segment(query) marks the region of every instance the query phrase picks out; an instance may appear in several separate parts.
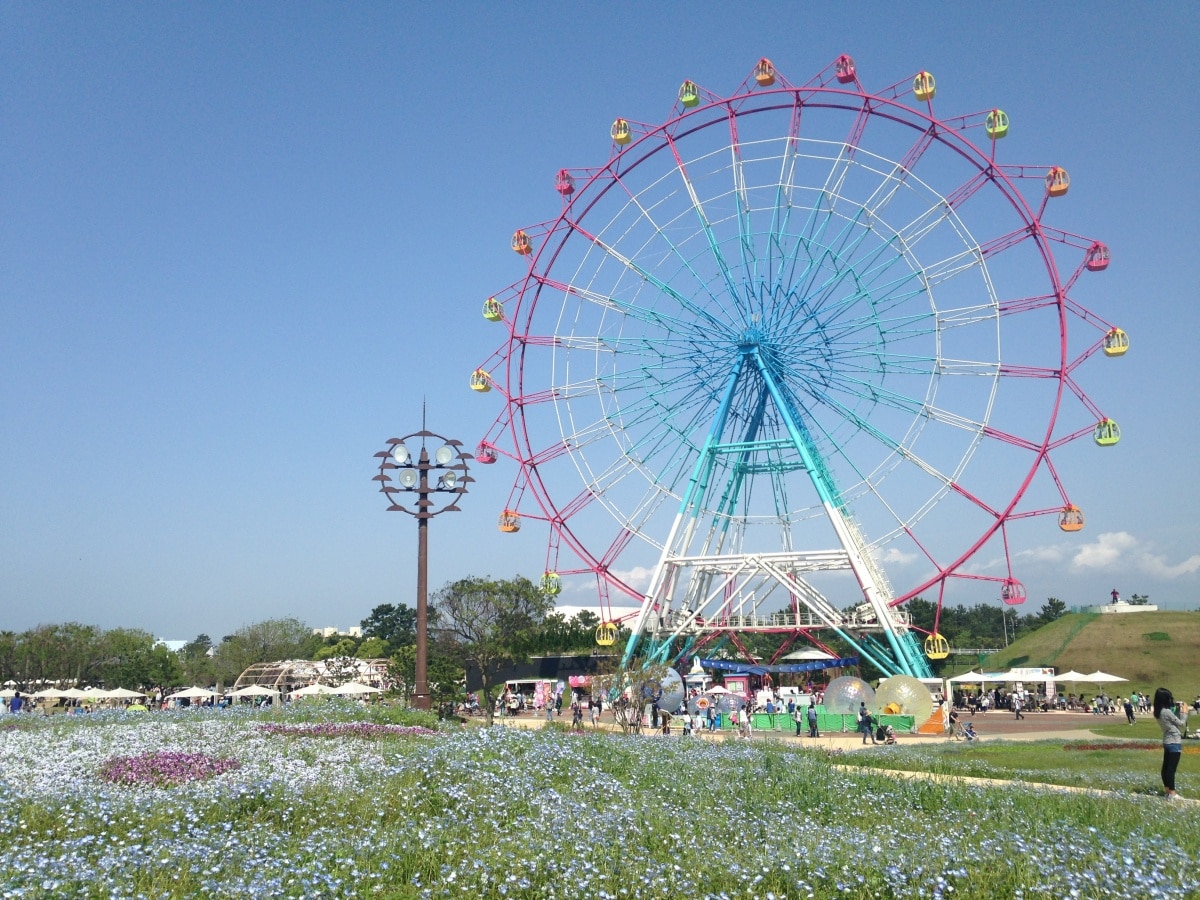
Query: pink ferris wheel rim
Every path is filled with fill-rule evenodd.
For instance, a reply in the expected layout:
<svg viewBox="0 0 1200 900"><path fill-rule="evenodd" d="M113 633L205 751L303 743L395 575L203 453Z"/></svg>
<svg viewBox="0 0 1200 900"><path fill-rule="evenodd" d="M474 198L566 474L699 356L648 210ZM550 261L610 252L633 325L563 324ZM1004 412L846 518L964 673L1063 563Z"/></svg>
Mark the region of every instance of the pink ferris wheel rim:
<svg viewBox="0 0 1200 900"><path fill-rule="evenodd" d="M971 193L988 190L1004 198L1023 225L1017 238L1012 231L979 248L983 254L990 245L997 253L1019 242L1034 241L1049 289L1043 305L1056 307L1058 334L1057 365L1037 372L1001 373L1055 380L1054 396L1043 431L1035 441L1020 440L1022 448L1031 454L1029 465L1008 501L993 508L956 480L948 487L993 516L992 522L956 556L940 562L930 557L935 572L896 594L891 604L898 605L938 585L938 605L947 580L961 576L964 565L999 534L1004 537L1007 558L1007 523L1017 518L1058 512L1057 508L1022 512L1017 510L1039 472L1048 466L1052 449L1091 430L1087 428L1063 437L1055 433L1066 391L1072 391L1090 411L1094 406L1069 375L1075 366L1094 352L1099 342L1073 358L1069 343L1069 322L1073 312L1097 327L1111 327L1070 300L1066 292L1084 266L1082 261L1066 287L1050 244L1054 242L1081 249L1090 245L1085 239L1044 226L1045 197L1036 210L1017 186L1018 179L1040 178L1046 167L1005 167L995 162L995 140L988 154L964 134L968 116L938 120L929 102L926 112L900 102L905 93L895 88L869 94L856 80L850 86L818 77L799 89L785 83L766 88L745 85L729 97L711 97L708 103L678 111L658 126L641 126L640 135L615 153L605 165L585 172L583 180L564 199L562 213L537 228L546 236L528 256L529 268L515 290L510 334L501 354L505 376L505 409L490 434L507 433L514 449L511 457L519 463L519 495L528 489L551 530L551 554L556 557L558 544L565 543L584 565L563 574L590 572L634 600L643 595L611 570L632 534L619 531L617 538L597 554L571 527L579 497L560 502L540 471L553 447L539 449L530 430L525 408L544 399L526 380L526 354L536 343L533 319L542 290L552 289L550 276L565 245L608 191L616 190L621 178L643 165L649 165L670 146L722 121L714 113L727 116L736 132L738 117L783 110L833 110L856 115L864 122L879 118L930 136L929 142L954 153L977 173ZM1016 437L992 429L985 435L992 440L1016 442ZM847 137L846 149L858 152L860 135ZM1067 496L1051 465L1051 474L1068 506ZM1013 580L1009 560L1006 578L985 579L1005 582ZM551 559L546 568L557 568Z"/></svg>

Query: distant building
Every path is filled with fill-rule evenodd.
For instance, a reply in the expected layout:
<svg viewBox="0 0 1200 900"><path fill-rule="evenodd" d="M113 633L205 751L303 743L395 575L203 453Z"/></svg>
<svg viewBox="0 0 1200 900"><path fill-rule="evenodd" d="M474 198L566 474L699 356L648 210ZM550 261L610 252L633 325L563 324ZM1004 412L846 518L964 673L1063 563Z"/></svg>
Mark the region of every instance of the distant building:
<svg viewBox="0 0 1200 900"><path fill-rule="evenodd" d="M335 626L329 626L324 628L314 628L312 633L323 638L338 637L345 637L362 638L363 634L361 626L352 626L344 632Z"/></svg>

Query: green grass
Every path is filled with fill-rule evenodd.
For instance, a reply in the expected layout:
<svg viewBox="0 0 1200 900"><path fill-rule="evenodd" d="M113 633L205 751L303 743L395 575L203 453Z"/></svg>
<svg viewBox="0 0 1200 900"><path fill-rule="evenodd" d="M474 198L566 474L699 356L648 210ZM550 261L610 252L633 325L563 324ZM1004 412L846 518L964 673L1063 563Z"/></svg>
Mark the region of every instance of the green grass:
<svg viewBox="0 0 1200 900"><path fill-rule="evenodd" d="M1110 695L1126 695L1134 690L1152 694L1160 685L1170 688L1177 699L1189 701L1200 695L1200 668L1194 664L1200 657L1200 612L1148 612L1113 615L1087 614L1069 614L1015 641L1008 647L985 658L983 665L986 670L1004 670L1012 666L1053 666L1062 672L1069 669L1089 673L1098 669L1127 678L1129 682L1100 685L1082 683L1075 685L1058 684L1059 691L1080 691L1089 696L1103 689Z"/></svg>
<svg viewBox="0 0 1200 900"><path fill-rule="evenodd" d="M845 762L853 766L1010 780L1159 795L1163 792L1159 776L1161 732L1155 725L1152 732L1140 723L1122 731L1116 727L1093 730L1107 737L1099 740L1081 735L1080 739L1033 742L990 741L890 748L886 751L848 755ZM1200 753L1184 753L1177 776L1181 791L1200 794ZM1108 739L1109 735L1154 744L1154 749L1108 749L1086 750L1068 749L1073 746L1119 743ZM1200 745L1189 742L1185 747L1200 750Z"/></svg>

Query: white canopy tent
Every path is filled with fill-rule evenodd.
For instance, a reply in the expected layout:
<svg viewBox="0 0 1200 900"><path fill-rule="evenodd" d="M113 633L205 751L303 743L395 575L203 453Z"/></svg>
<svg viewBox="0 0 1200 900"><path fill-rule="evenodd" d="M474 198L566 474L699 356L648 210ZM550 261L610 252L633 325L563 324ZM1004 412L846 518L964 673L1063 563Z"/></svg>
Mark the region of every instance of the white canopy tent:
<svg viewBox="0 0 1200 900"><path fill-rule="evenodd" d="M357 682L348 682L333 689L332 693L336 695L347 696L359 696L382 693L382 690L376 687Z"/></svg>
<svg viewBox="0 0 1200 900"><path fill-rule="evenodd" d="M291 697L299 697L329 695L334 693L334 690L326 685L317 682L291 692Z"/></svg>
<svg viewBox="0 0 1200 900"><path fill-rule="evenodd" d="M279 695L279 691L260 685L248 685L225 695L236 698L256 696L266 696L275 697Z"/></svg>
<svg viewBox="0 0 1200 900"><path fill-rule="evenodd" d="M191 699L203 699L210 698L215 696L215 692L207 689L194 686L189 688L178 691L172 694L168 695L166 699L180 699L184 698Z"/></svg>

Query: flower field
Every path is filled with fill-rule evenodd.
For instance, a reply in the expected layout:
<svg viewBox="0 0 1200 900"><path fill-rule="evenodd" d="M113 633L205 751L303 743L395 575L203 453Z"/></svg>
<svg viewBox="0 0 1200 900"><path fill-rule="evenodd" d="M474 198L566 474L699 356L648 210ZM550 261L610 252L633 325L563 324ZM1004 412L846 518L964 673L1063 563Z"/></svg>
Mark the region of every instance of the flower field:
<svg viewBox="0 0 1200 900"><path fill-rule="evenodd" d="M0 731L0 897L145 897L798 898L1193 897L1200 893L1200 810L1130 793L1107 798L1051 794L1016 785L986 788L920 781L895 782L868 769L848 771L821 753L770 743L473 728L438 732L365 722L355 707L332 705L264 714L235 710L23 719L19 728ZM154 777L158 762L170 778ZM112 780L110 771L136 773Z"/></svg>

